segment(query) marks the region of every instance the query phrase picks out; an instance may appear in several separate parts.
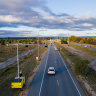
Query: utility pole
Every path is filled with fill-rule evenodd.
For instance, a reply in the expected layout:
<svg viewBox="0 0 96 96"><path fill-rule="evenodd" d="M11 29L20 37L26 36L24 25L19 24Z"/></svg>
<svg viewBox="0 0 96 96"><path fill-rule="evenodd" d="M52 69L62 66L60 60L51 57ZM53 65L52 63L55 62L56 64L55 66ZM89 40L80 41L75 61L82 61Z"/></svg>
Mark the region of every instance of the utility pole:
<svg viewBox="0 0 96 96"><path fill-rule="evenodd" d="M19 44L17 44L17 61L18 73L18 80L20 78L19 75L19 62L18 51Z"/></svg>

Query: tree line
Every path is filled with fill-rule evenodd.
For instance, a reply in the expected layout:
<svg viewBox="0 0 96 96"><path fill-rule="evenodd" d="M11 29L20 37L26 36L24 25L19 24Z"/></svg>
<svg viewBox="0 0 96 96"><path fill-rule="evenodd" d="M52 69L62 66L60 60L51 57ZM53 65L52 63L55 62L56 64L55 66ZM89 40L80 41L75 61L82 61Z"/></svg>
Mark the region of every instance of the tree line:
<svg viewBox="0 0 96 96"><path fill-rule="evenodd" d="M72 42L74 42L82 44L86 43L87 44L92 44L96 45L96 38L92 38L82 37L71 36L70 38L69 36L69 41Z"/></svg>
<svg viewBox="0 0 96 96"><path fill-rule="evenodd" d="M38 42L38 38L30 38L32 39L27 38L25 39L0 39L0 43L1 45L10 44L18 43L27 44L27 43L30 44L37 44ZM48 38L41 38L40 36L39 41L40 44L44 43L44 40Z"/></svg>
<svg viewBox="0 0 96 96"><path fill-rule="evenodd" d="M84 44L91 44L96 45L96 38L93 38L81 37L72 36L68 38L61 38L61 44L67 44L69 40L69 42L74 42L82 44L86 43Z"/></svg>

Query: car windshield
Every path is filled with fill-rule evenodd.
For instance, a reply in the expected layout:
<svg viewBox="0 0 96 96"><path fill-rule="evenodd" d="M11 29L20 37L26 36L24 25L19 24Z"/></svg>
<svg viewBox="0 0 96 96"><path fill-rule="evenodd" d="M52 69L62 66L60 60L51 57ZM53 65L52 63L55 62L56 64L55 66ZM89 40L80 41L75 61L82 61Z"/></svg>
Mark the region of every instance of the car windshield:
<svg viewBox="0 0 96 96"><path fill-rule="evenodd" d="M49 71L54 71L54 69L49 69Z"/></svg>

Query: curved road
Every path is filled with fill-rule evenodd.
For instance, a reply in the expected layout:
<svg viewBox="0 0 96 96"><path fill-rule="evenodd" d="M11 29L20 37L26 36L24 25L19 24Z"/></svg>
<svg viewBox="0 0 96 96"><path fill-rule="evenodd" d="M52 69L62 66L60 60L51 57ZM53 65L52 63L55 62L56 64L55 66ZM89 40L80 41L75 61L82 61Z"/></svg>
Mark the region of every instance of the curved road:
<svg viewBox="0 0 96 96"><path fill-rule="evenodd" d="M29 92L28 92L27 96L86 96L86 93L85 92L74 76L71 71L66 64L63 59L58 50L57 52L54 48L55 47L54 42L51 47L51 43L49 46L45 55L44 59L43 59L41 64L35 76L32 81L31 85L30 86ZM56 75L51 76L47 74L48 67L49 67L51 66L55 67L56 71Z"/></svg>

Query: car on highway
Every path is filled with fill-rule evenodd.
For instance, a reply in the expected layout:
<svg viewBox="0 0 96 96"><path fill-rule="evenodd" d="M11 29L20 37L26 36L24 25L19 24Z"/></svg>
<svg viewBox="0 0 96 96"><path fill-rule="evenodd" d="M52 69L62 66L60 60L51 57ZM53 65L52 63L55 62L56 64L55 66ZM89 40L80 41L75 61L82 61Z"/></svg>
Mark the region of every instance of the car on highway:
<svg viewBox="0 0 96 96"><path fill-rule="evenodd" d="M55 68L53 67L49 67L48 70L48 75L52 75L50 74L55 75Z"/></svg>
<svg viewBox="0 0 96 96"><path fill-rule="evenodd" d="M57 51L59 50L55 47L53 48Z"/></svg>
<svg viewBox="0 0 96 96"><path fill-rule="evenodd" d="M48 47L48 45L45 45L45 47Z"/></svg>
<svg viewBox="0 0 96 96"><path fill-rule="evenodd" d="M86 47L87 47L87 45L83 46Z"/></svg>

